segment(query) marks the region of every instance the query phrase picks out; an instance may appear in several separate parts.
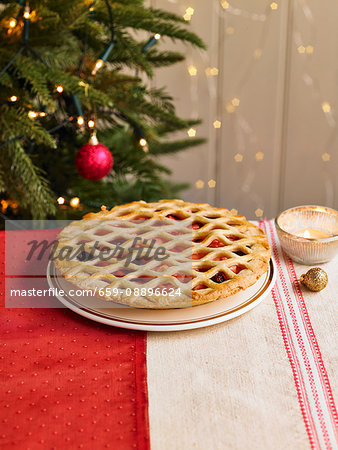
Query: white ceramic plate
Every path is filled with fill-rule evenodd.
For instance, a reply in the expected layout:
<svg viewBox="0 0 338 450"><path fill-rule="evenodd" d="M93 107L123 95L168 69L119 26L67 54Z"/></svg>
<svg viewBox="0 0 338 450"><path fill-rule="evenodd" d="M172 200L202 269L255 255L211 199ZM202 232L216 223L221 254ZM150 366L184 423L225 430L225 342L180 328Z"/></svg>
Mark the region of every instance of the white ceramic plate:
<svg viewBox="0 0 338 450"><path fill-rule="evenodd" d="M107 302L96 298L93 304L93 299L83 296L69 296L69 290L74 288L57 271L52 261L49 262L47 269L47 278L49 286L60 291L64 291L65 295L57 295L57 297L64 306L89 319L112 326L130 329L150 331L175 331L192 329L204 327L227 321L243 314L257 306L269 293L275 284L276 272L273 261L271 259L269 270L251 287L232 296L206 304L189 308L162 310L155 310L131 308L113 303L111 307L107 307Z"/></svg>

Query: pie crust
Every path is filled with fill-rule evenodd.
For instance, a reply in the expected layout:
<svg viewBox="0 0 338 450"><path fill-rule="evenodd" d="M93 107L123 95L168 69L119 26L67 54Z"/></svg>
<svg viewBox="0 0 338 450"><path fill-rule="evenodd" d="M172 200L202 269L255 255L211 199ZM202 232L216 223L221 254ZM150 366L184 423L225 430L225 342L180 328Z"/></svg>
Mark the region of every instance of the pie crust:
<svg viewBox="0 0 338 450"><path fill-rule="evenodd" d="M120 270L116 258L103 262L93 258L88 260L70 259L55 259L55 265L63 277L77 288L100 292L99 299L134 307L155 309L187 307L199 305L227 297L254 284L259 277L268 270L271 253L267 237L259 227L248 222L244 216L234 215L227 209L213 207L205 203L196 204L175 199L149 203L139 201L114 207L109 211L86 214L82 220L70 223L58 235L58 252L66 247L91 249L95 242L100 242L100 248L107 247L113 249L121 235L123 240L131 242L141 221L145 236L166 248L168 259L163 264L153 259L142 261L131 262L127 268ZM182 295L173 296L163 295L148 295L149 288L160 290L164 287L180 288ZM134 294L135 287L143 288L147 291L146 295ZM120 293L112 295L111 292L115 287ZM129 295L124 294L129 286ZM177 261L181 264L178 270Z"/></svg>

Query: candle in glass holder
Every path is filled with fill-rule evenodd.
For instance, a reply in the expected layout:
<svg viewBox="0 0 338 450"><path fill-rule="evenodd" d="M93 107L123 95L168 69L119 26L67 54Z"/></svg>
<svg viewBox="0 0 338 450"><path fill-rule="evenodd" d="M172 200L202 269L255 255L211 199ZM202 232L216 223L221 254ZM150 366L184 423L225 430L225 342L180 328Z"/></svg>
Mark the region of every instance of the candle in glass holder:
<svg viewBox="0 0 338 450"><path fill-rule="evenodd" d="M305 205L288 209L284 211L276 218L275 222L279 240L283 250L287 253L290 258L299 263L309 265L321 264L330 261L338 252L338 211L326 207L310 205Z"/></svg>
<svg viewBox="0 0 338 450"><path fill-rule="evenodd" d="M324 239L332 237L333 235L327 232L317 229L310 228L306 228L295 232L294 233L296 236L301 237L308 239Z"/></svg>

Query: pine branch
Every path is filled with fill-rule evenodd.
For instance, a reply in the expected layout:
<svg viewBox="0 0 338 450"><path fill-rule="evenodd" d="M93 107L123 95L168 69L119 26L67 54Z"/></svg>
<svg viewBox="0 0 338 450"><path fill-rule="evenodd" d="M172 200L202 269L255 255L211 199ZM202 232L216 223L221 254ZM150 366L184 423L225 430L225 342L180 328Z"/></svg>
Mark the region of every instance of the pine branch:
<svg viewBox="0 0 338 450"><path fill-rule="evenodd" d="M147 54L147 59L150 64L155 67L163 67L175 64L182 61L186 58L181 53L169 51L164 51L160 52L152 49L152 50L148 51Z"/></svg>
<svg viewBox="0 0 338 450"><path fill-rule="evenodd" d="M45 76L46 70L45 66L38 61L32 59L21 55L16 61L14 65L14 72L16 77L24 79L25 86L30 89L33 95L40 97L42 102L52 110L54 110L56 105L51 95L47 85L47 80Z"/></svg>
<svg viewBox="0 0 338 450"><path fill-rule="evenodd" d="M2 105L0 108L0 133L1 141L5 141L21 134L27 136L31 139L36 141L39 144L43 144L51 148L57 147L55 141L49 133L38 121L34 121L29 118L26 111L21 108L10 107L6 105Z"/></svg>
<svg viewBox="0 0 338 450"><path fill-rule="evenodd" d="M170 12L158 9L150 8L149 9L149 10L153 15L155 18L159 18L159 19L177 22L179 22L183 24L186 24L184 17Z"/></svg>
<svg viewBox="0 0 338 450"><path fill-rule="evenodd" d="M202 138L194 138L196 139L188 138L190 139L178 140L179 141L166 142L152 141L149 147L150 153L155 155L162 154L173 154L178 152L195 146L200 145L206 142L206 140Z"/></svg>
<svg viewBox="0 0 338 450"><path fill-rule="evenodd" d="M5 191L6 175L6 174L3 168L1 162L0 164L0 193L4 192Z"/></svg>
<svg viewBox="0 0 338 450"><path fill-rule="evenodd" d="M55 213L55 202L46 180L43 176L40 169L35 166L18 141L7 146L6 151L6 170L9 174L8 182L6 185L6 191L10 191L13 198L20 204L31 211L33 218L39 219L45 218L48 213L52 214Z"/></svg>
<svg viewBox="0 0 338 450"><path fill-rule="evenodd" d="M113 3L112 7L114 18L118 25L126 27L131 27L135 29L142 29L151 33L159 33L163 36L167 36L173 39L178 39L189 43L199 48L206 49L204 42L195 34L179 26L174 23L160 20L149 10L135 6L122 6L116 3Z"/></svg>
<svg viewBox="0 0 338 450"><path fill-rule="evenodd" d="M206 47L199 37L187 29L188 25L181 16L157 9L145 7L143 0L81 0L31 0L32 18L30 22L29 46L48 63L43 65L25 48L15 63L0 78L0 190L4 189L4 196L19 201L21 214L42 217L55 212L55 198L60 195L68 199L79 195L84 212L104 204L108 206L142 198L149 201L177 196L177 191L187 185L172 183L163 177L171 172L156 159L156 155L173 153L203 143L204 139L185 139L174 141L168 139L171 132L182 130L197 124L198 120L186 120L177 116L172 98L162 89L150 89L148 81L130 74L137 70L151 79L155 67L169 66L182 60L185 56L179 52L162 50L166 39L147 51L143 51L145 41L138 39L137 30L152 34L159 33L165 37L201 48ZM93 115L93 104L96 104L98 137L111 150L114 157L114 170L103 180L92 182L79 177L74 165L74 157L79 147L88 141L88 133L84 133L77 125L73 94L77 94L82 107L85 124ZM6 7L0 11L0 22L7 24L10 17L17 17L18 23L12 32L8 33L7 25L0 32L0 71L22 46L22 9L16 1L1 1ZM95 62L111 42L114 33L115 47L101 70L93 78L92 73ZM44 111L46 116L31 120L28 116L28 110ZM148 140L149 153L145 153L139 143L140 136ZM63 85L63 93L56 93L56 85ZM10 95L17 95L17 101L9 102ZM74 217L82 213L69 208ZM94 4L94 14L88 9ZM84 37L86 41L85 52L83 47Z"/></svg>

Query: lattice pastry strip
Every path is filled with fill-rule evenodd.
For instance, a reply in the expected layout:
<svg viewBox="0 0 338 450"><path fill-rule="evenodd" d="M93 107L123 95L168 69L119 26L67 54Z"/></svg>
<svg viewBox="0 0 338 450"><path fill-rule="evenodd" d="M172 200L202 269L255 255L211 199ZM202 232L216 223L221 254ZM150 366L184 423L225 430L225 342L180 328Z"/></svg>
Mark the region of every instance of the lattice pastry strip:
<svg viewBox="0 0 338 450"><path fill-rule="evenodd" d="M130 204L118 206L109 211L88 214L82 221L70 223L59 235L59 243L62 248L68 246L83 246L85 252L91 248L95 242L99 241L99 246L114 249L119 239L123 240L123 245L131 245L136 235L150 241L155 239L156 243L164 248L170 258L162 264L155 260L131 262L126 269L121 270L121 262L114 257L105 262L94 258L86 261L56 261L56 265L63 276L78 287L91 289L116 287L122 290L136 288L139 279L142 285L152 289L164 285L182 288L183 295L173 299L165 296L153 297L147 295L126 297L122 295L118 298L107 295L105 299L109 301L115 301L132 306L150 308L160 308L181 307L201 304L228 296L251 285L267 270L270 257L270 249L267 239L262 230L248 222L243 216L233 215L226 209L216 209L207 204L197 204L174 200L163 200L155 203L135 202ZM139 223L142 223L142 233L138 234L140 230Z"/></svg>

